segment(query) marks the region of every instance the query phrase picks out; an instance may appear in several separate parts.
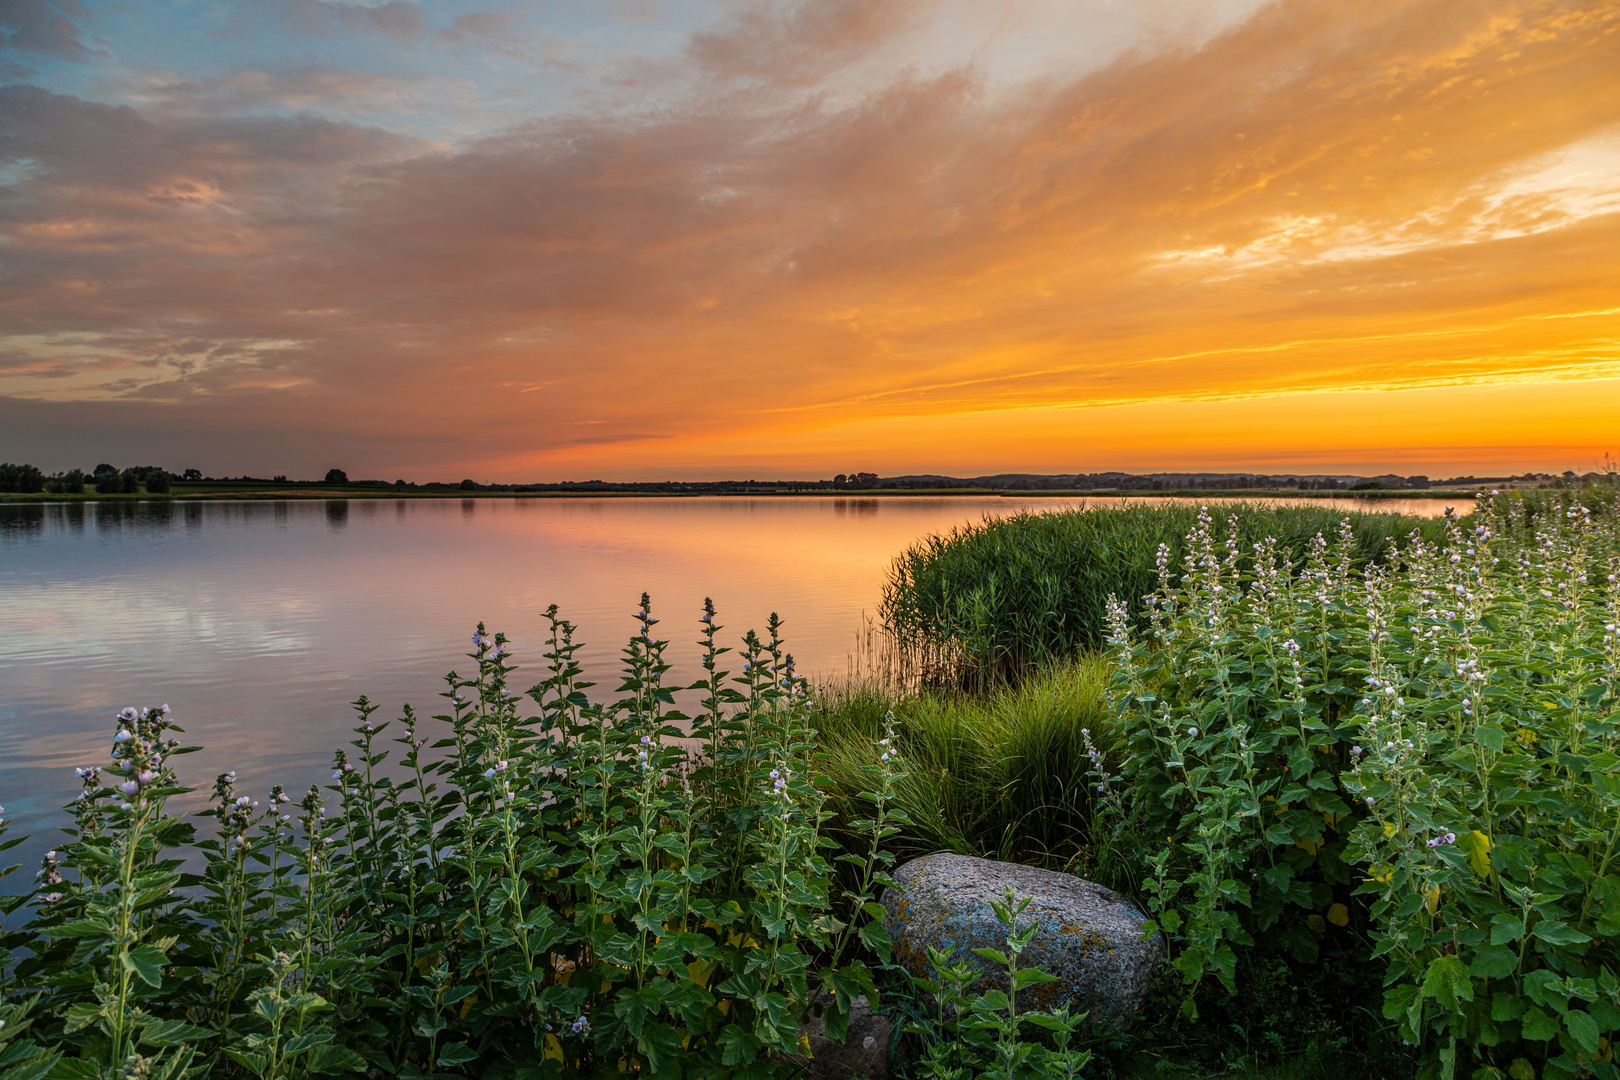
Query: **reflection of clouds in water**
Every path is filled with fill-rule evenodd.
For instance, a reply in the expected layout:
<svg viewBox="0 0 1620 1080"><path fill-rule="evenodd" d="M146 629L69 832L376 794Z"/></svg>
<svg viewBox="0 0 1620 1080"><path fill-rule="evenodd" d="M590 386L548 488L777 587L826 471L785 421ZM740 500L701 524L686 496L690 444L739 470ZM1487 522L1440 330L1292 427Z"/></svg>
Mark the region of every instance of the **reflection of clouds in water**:
<svg viewBox="0 0 1620 1080"><path fill-rule="evenodd" d="M888 560L923 534L1023 509L1063 509L1081 499L893 498L519 500L119 503L0 507L0 800L22 819L49 812L75 794L72 768L100 758L117 707L170 702L199 752L183 759L183 777L203 789L215 773L235 768L247 792L324 781L331 748L350 739L348 702L366 693L390 716L407 700L425 717L440 711L443 672L470 669L465 638L478 620L512 635L522 688L541 676L543 611L553 601L580 627L581 658L604 696L617 684L618 656L641 591L651 592L678 685L698 676L698 616L705 595L715 598L726 644L779 611L802 672L842 672L863 613L874 614Z"/></svg>

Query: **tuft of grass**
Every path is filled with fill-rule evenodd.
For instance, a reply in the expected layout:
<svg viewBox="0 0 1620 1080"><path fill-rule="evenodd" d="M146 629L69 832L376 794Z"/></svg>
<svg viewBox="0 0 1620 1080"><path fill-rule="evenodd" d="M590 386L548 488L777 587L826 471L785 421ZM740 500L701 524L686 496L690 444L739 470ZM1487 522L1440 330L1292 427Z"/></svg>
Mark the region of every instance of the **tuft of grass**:
<svg viewBox="0 0 1620 1080"><path fill-rule="evenodd" d="M1107 695L1108 661L1089 653L1020 682L969 695L929 687L908 692L871 680L824 687L812 722L818 731L820 764L836 809L845 820L863 816L869 809L858 794L867 786L861 770L870 763L873 741L882 735L885 714L892 710L906 778L899 786L897 802L913 823L897 841L902 859L940 850L1054 867L1070 866L1088 850L1092 807L1084 729L1102 750L1116 747Z"/></svg>
<svg viewBox="0 0 1620 1080"><path fill-rule="evenodd" d="M932 682L971 687L1018 680L1037 668L1066 661L1079 650L1101 646L1107 598L1115 594L1138 615L1143 597L1156 588L1161 546L1172 574L1180 576L1184 539L1195 525L1201 504L1192 500L1179 504L1141 504L993 518L922 539L893 560L879 611L884 625L903 655L906 670ZM1439 521L1397 514L1241 501L1212 508L1218 518L1234 521L1240 561L1247 569L1254 542L1273 536L1297 566L1313 536L1334 536L1342 519L1352 522L1358 565L1387 559L1397 541L1416 533L1433 542L1444 528Z"/></svg>

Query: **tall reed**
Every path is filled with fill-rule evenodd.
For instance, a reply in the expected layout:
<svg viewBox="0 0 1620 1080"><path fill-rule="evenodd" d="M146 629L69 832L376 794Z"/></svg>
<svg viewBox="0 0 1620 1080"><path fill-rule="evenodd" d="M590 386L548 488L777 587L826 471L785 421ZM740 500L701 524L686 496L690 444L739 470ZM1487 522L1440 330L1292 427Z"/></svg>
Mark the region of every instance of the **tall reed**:
<svg viewBox="0 0 1620 1080"><path fill-rule="evenodd" d="M1133 617L1140 617L1141 599L1155 589L1160 558L1179 566L1185 536L1195 528L1200 507L1190 504L1148 504L991 518L919 541L893 560L879 612L909 671L927 681L973 686L1020 679L1032 669L1072 657L1080 648L1097 648L1104 640L1107 597L1117 595L1129 603ZM1397 514L1244 502L1218 507L1218 517L1231 521L1243 552L1264 537L1273 537L1291 563L1298 565L1315 535L1335 535L1342 519L1351 521L1356 565L1386 560L1397 538L1439 539L1437 523Z"/></svg>

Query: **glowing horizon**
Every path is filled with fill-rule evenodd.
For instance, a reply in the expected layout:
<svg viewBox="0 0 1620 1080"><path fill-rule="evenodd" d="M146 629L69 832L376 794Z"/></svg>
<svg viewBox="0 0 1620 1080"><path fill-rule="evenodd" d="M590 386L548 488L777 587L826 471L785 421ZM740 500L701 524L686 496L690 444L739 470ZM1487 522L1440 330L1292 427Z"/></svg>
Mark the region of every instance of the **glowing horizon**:
<svg viewBox="0 0 1620 1080"><path fill-rule="evenodd" d="M1620 447L1620 7L1561 2L1302 2L858 0L476 5L467 0L225 2L202 13L167 1L84 7L75 0L23 0L0 13L0 297L0 457L59 469L105 460L267 474L542 480L1133 471L1485 474L1590 470Z"/></svg>

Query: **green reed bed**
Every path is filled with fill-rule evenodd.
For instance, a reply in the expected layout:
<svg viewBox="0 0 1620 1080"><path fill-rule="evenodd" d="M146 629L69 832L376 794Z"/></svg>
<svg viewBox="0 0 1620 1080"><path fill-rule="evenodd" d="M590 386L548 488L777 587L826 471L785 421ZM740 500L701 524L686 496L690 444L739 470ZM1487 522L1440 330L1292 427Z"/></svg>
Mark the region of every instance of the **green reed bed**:
<svg viewBox="0 0 1620 1080"><path fill-rule="evenodd" d="M907 672L937 682L974 686L1019 677L1032 668L1065 660L1082 648L1099 648L1104 639L1108 596L1119 596L1139 615L1141 599L1156 588L1160 560L1179 566L1185 538L1197 522L1199 505L1158 503L992 518L920 541L895 559L886 581L880 611L885 627L897 643ZM1267 502L1239 502L1215 509L1223 521L1232 521L1245 565L1252 557L1252 545L1271 536L1296 564L1316 534L1335 535L1342 520L1351 521L1356 566L1386 559L1396 541L1414 535L1433 541L1440 527L1435 522L1396 514L1282 506Z"/></svg>
<svg viewBox="0 0 1620 1080"><path fill-rule="evenodd" d="M907 763L907 779L896 787L895 802L908 813L912 823L896 841L897 850L906 856L945 850L971 855L1058 866L1070 864L1085 847L1091 817L1087 733L1102 747L1114 747L1112 708L1106 690L1111 667L1103 656L1091 654L1033 676L1014 687L1001 685L977 695L924 688L911 693L874 681L829 686L818 695L813 719L819 734L819 765L834 794L833 806L849 816L863 816L868 808L860 803L867 746L884 732L886 716L891 714L896 743Z"/></svg>

